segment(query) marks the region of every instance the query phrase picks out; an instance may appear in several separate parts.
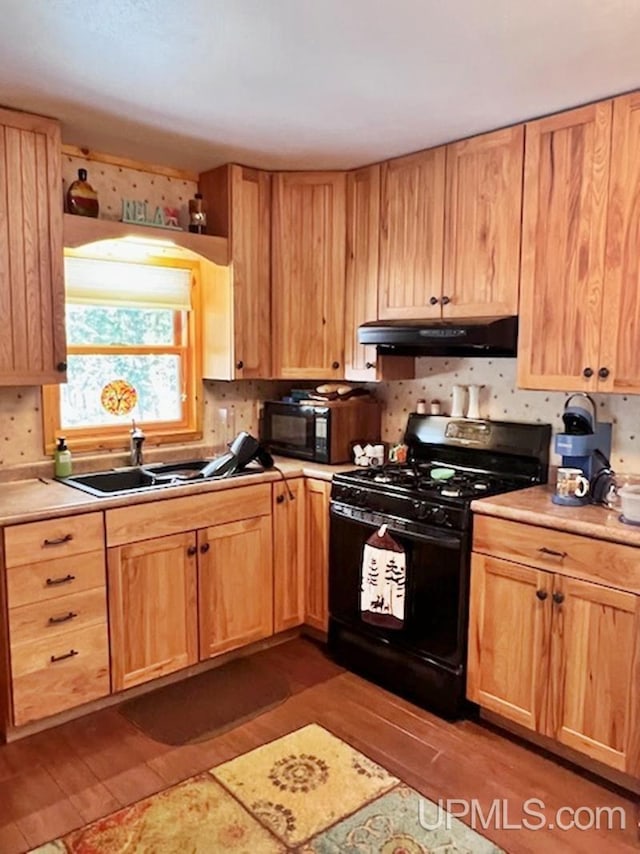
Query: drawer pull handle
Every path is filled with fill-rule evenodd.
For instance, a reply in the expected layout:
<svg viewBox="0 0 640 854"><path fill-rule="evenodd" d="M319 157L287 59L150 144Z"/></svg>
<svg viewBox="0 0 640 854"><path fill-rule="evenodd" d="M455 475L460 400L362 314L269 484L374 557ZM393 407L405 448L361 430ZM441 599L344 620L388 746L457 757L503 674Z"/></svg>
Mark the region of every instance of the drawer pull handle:
<svg viewBox="0 0 640 854"><path fill-rule="evenodd" d="M53 655L49 657L52 664L53 663L68 659L78 655L79 653L75 649L71 649L68 653L62 654L58 656Z"/></svg>
<svg viewBox="0 0 640 854"><path fill-rule="evenodd" d="M55 616L49 617L48 622L49 625L54 625L67 622L77 617L78 615L76 612L70 611L68 613L60 616Z"/></svg>
<svg viewBox="0 0 640 854"><path fill-rule="evenodd" d="M75 576L71 574L58 578L46 578L46 586L54 586L70 582L75 580Z"/></svg>
<svg viewBox="0 0 640 854"><path fill-rule="evenodd" d="M44 546L51 546L60 545L69 542L73 539L73 535L69 533L61 537L53 539L46 539L42 542Z"/></svg>
<svg viewBox="0 0 640 854"><path fill-rule="evenodd" d="M568 556L566 552L557 551L544 547L542 547L537 550L542 554L563 559Z"/></svg>
<svg viewBox="0 0 640 854"><path fill-rule="evenodd" d="M558 604L562 604L565 598L563 593L559 592L554 592L552 596L554 603Z"/></svg>
<svg viewBox="0 0 640 854"><path fill-rule="evenodd" d="M536 589L536 595L539 600L542 601L546 600L548 596L548 592L546 590L542 589L538 589L537 591Z"/></svg>

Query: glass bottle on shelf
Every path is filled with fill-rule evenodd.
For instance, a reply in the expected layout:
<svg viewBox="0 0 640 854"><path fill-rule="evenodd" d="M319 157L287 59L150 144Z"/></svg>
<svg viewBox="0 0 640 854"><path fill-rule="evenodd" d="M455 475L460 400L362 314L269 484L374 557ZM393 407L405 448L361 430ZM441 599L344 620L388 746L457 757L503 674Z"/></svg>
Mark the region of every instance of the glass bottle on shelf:
<svg viewBox="0 0 640 854"><path fill-rule="evenodd" d="M87 181L87 171L81 167L78 171L78 178L69 187L67 193L67 211L72 214L93 217L98 217L99 211L99 205L97 193Z"/></svg>
<svg viewBox="0 0 640 854"><path fill-rule="evenodd" d="M194 198L189 200L189 231L193 233L206 234L206 213L202 194L196 193Z"/></svg>

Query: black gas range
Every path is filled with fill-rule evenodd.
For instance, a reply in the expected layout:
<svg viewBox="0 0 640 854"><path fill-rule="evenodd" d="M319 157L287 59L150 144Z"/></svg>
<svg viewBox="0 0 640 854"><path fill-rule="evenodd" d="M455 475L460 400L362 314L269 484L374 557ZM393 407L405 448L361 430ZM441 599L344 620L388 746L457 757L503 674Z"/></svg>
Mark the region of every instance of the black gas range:
<svg viewBox="0 0 640 854"><path fill-rule="evenodd" d="M329 650L340 663L444 716L458 718L464 710L469 577L472 519L470 504L475 498L499 494L546 482L551 434L551 425L464 419L411 414L404 437L409 450L407 464L356 470L334 476L330 502Z"/></svg>

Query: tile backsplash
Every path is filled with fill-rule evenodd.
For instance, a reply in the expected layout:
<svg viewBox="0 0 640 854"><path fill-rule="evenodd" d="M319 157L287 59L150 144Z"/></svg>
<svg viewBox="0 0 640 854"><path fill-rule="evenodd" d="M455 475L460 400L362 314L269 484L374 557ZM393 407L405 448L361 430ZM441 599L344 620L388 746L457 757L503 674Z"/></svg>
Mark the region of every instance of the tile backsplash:
<svg viewBox="0 0 640 854"><path fill-rule="evenodd" d="M480 416L498 420L518 420L551 423L555 433L561 426L561 416L568 394L561 392L528 391L516 389L516 359L420 359L416 362L417 379L370 385L371 390L383 401L383 440L394 442L401 440L409 412L414 411L418 399L440 399L443 413L450 413L453 384L480 384ZM279 397L292 387L290 381L205 381L203 385L204 412L202 444L210 454L219 453L234 436L243 429L258 436L261 404L266 399ZM40 388L0 388L0 468L5 469L50 459L44 454ZM613 421L612 465L620 473L640 473L640 396L603 395L594 396L599 419ZM314 384L295 382L296 386Z"/></svg>
<svg viewBox="0 0 640 854"><path fill-rule="evenodd" d="M417 399L424 398L428 403L433 399L440 400L443 414L450 413L453 384L480 384L480 416L496 420L532 421L551 423L554 433L562 428L561 416L569 393L559 392L521 390L516 387L516 359L496 359L418 358L416 362L416 379L378 384L376 394L384 401L383 422L383 438L393 443L401 439L408 414L415 410ZM600 420L613 422L612 465L618 472L640 473L640 396L592 394ZM559 458L552 457L552 463L559 463Z"/></svg>

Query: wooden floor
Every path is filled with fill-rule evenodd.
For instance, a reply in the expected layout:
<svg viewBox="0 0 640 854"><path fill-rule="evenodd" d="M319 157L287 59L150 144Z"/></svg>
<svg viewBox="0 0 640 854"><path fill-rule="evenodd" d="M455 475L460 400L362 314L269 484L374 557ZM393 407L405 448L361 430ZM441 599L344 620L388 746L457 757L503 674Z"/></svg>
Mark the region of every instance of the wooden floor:
<svg viewBox="0 0 640 854"><path fill-rule="evenodd" d="M0 748L0 854L22 852L313 721L323 725L431 799L448 798L477 799L487 810L494 798L509 800L508 820L513 823L519 819L523 802L530 798L541 798L550 821L558 807L622 806L626 811L627 829L585 831L477 829L508 851L559 854L563 852L622 852L639 850L637 803L626 795L471 720L450 724L337 667L326 658L321 648L308 640L298 639L258 654L265 667L287 673L293 692L288 701L230 732L200 744L176 748L156 743L139 732L113 707Z"/></svg>

